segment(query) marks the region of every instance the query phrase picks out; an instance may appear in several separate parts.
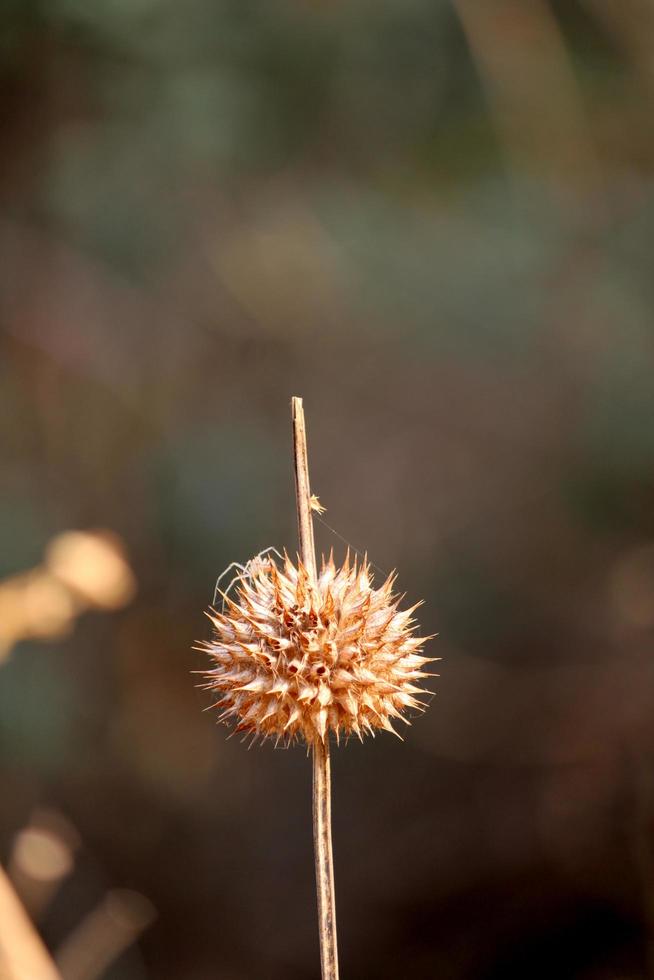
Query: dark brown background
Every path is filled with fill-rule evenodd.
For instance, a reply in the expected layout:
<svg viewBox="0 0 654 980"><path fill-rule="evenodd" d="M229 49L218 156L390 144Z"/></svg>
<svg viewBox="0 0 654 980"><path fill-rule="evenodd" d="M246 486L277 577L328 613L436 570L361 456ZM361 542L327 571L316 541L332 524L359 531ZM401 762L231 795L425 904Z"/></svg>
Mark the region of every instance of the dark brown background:
<svg viewBox="0 0 654 980"><path fill-rule="evenodd" d="M19 645L0 673L0 839L3 857L37 805L58 809L82 835L76 869L51 904L42 928L53 949L110 887L131 887L151 899L159 918L106 980L311 980L318 976L310 828L310 766L302 750L247 749L214 723L190 673L202 660L189 649L208 629L202 614L221 569L270 545L295 547L289 404L292 393L305 396L313 487L329 510L325 519L383 569L398 567L400 588L425 601L421 620L443 662L434 702L400 745L387 735L337 751L334 762L335 849L342 971L345 980L387 978L633 980L648 976L648 939L654 930L652 629L654 625L654 436L652 234L654 229L653 20L644 0L571 2L384 0L345 3L221 0L15 0L0 12L0 384L2 575L36 565L52 535L69 528L107 527L122 537L139 583L137 599L117 615L86 615L65 641ZM317 525L318 546L343 554L343 542Z"/></svg>

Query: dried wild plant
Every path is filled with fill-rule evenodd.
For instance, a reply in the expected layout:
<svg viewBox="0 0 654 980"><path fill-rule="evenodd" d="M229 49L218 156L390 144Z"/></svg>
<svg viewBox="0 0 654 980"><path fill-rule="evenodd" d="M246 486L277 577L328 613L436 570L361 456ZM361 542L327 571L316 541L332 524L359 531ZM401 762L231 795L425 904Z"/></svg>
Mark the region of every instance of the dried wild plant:
<svg viewBox="0 0 654 980"><path fill-rule="evenodd" d="M316 570L311 510L322 511L320 504L310 493L302 399L292 398L293 426L300 555L296 566L286 554L278 563L270 549L250 561L235 578L236 599L224 592L222 611L212 608L207 612L213 626L213 637L197 646L211 657L212 666L204 671L205 687L218 695L219 718L255 740L273 738L277 744L302 740L313 750L313 812L322 980L338 980L330 800L329 734L361 736L381 728L397 734L392 723L397 718L409 723L402 713L409 709L425 709L416 696L426 692L415 683L428 676L422 668L432 659L419 654L427 638L414 635L415 625L412 615L419 603L404 611L399 610L400 598L393 594L394 574L375 590L367 560L335 566L332 556Z"/></svg>
<svg viewBox="0 0 654 980"><path fill-rule="evenodd" d="M329 733L361 736L379 727L397 734L392 723L405 709L424 707L414 696L424 692L414 683L427 676L421 668L431 659L417 655L425 640L414 635L413 607L401 612L392 590L394 576L389 576L379 590L372 587L369 565L348 562L336 569L332 555L323 565L317 580L313 582L301 561L296 568L287 555L281 569L270 555L252 564L252 572L240 578L237 602L226 596L224 612L209 611L215 634L203 646L216 666L206 671L206 687L220 695L221 720L236 723L235 730L258 738L291 741L299 737L309 745L326 739Z"/></svg>

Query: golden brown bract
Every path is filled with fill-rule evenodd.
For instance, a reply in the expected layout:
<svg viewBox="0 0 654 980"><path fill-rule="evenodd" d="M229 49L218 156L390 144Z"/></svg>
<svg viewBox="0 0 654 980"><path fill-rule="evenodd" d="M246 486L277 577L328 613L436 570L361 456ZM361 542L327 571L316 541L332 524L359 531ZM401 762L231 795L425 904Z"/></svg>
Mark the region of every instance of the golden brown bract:
<svg viewBox="0 0 654 980"><path fill-rule="evenodd" d="M302 563L295 566L286 555L282 565L270 557L253 559L239 579L236 602L225 595L223 613L210 609L207 613L214 627L212 639L201 644L215 665L205 672L205 688L219 693L220 720L236 723L236 731L287 742L301 737L309 744L325 740L329 733L360 736L381 727L396 734L391 721L407 710L425 707L414 695L426 693L414 683L427 676L422 667L431 660L418 653L428 638L414 636L415 623L411 615L420 603L405 611L398 611L399 598L392 593L394 574L377 590L372 587L370 568L366 560L358 567L347 560L338 570L332 558L323 563L317 582L312 583Z"/></svg>

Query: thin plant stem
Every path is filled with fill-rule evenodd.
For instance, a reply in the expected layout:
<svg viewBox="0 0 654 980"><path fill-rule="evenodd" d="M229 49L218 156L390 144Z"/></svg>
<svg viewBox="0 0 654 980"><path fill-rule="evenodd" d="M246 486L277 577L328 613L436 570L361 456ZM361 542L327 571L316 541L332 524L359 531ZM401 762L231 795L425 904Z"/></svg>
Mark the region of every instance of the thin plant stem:
<svg viewBox="0 0 654 980"><path fill-rule="evenodd" d="M313 831L322 980L338 980L338 962L331 824L331 803L329 743L327 737L313 744ZM298 397L292 397L293 440L298 528L301 559L311 580L315 582L317 577L307 455L306 432L302 399Z"/></svg>
<svg viewBox="0 0 654 980"><path fill-rule="evenodd" d="M338 980L338 960L331 825L330 762L329 742L316 742L313 749L313 829L318 907L322 980Z"/></svg>
<svg viewBox="0 0 654 980"><path fill-rule="evenodd" d="M5 980L62 980L45 946L35 929L3 868L0 866L0 977Z"/></svg>
<svg viewBox="0 0 654 980"><path fill-rule="evenodd" d="M302 399L298 397L292 397L293 442L296 496L298 523L298 530L301 559L311 579L315 582L316 576L316 566L315 551L311 505L311 495L309 479L305 420Z"/></svg>

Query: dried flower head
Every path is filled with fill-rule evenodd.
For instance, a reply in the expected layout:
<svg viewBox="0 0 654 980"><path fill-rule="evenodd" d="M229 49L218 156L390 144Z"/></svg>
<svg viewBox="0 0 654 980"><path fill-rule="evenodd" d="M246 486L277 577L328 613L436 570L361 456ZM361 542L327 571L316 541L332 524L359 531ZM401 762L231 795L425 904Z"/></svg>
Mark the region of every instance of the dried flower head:
<svg viewBox="0 0 654 980"><path fill-rule="evenodd" d="M298 736L310 744L325 740L330 730L339 735L373 733L379 727L395 733L391 719L400 718L406 709L425 709L415 695L426 693L414 683L427 676L422 668L431 659L418 654L427 638L415 636L412 614L419 604L399 612L400 597L393 595L394 574L378 589L373 589L368 561L336 567L332 557L323 564L315 584L301 563L296 567L286 555L282 565L269 556L253 559L239 578L236 602L225 594L222 613L212 609L207 613L214 627L213 638L199 646L209 654L215 666L205 671L206 688L219 694L220 720L236 723L236 731L289 742Z"/></svg>

